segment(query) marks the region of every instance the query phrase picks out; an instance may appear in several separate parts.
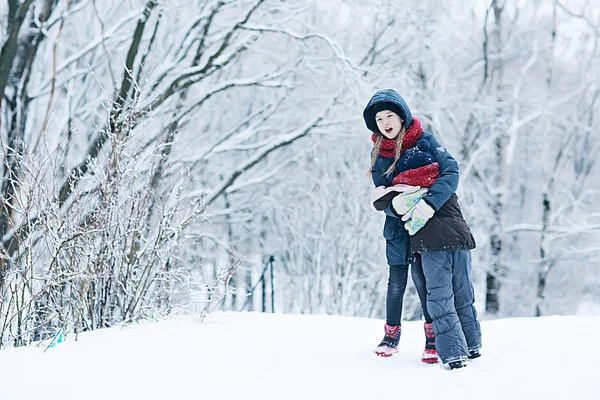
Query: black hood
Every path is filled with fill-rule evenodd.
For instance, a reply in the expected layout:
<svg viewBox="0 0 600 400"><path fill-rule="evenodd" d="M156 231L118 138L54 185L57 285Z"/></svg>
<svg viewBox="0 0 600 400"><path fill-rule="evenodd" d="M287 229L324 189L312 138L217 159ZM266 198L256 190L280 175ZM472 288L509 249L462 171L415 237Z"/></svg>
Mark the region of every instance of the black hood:
<svg viewBox="0 0 600 400"><path fill-rule="evenodd" d="M397 92L392 89L384 89L375 93L364 110L363 115L364 120L367 127L371 132L380 133L375 120L375 115L380 111L388 109L398 114L403 121L406 129L408 129L412 123L412 114L405 100Z"/></svg>

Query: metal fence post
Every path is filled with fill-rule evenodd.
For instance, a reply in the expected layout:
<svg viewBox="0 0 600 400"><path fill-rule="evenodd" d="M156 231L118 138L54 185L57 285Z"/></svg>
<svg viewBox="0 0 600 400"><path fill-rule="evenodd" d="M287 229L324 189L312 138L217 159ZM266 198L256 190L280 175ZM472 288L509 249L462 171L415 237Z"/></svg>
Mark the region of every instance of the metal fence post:
<svg viewBox="0 0 600 400"><path fill-rule="evenodd" d="M269 259L270 267L270 273L271 293L271 312L273 313L275 312L274 305L275 304L274 300L275 296L274 287L274 281L273 264L274 260L275 260L273 255L271 255Z"/></svg>

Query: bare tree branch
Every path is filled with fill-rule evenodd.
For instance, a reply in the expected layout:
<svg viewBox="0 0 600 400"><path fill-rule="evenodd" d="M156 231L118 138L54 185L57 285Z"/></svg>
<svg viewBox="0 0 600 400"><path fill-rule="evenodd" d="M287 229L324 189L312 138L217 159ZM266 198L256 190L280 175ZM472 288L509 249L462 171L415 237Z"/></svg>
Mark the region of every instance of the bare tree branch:
<svg viewBox="0 0 600 400"><path fill-rule="evenodd" d="M597 24L590 20L586 15L582 14L578 14L571 11L566 7L558 0L555 0L555 4L556 4L567 14L571 16L582 20L586 22L589 27L593 30L597 37L600 37L600 29L599 29Z"/></svg>

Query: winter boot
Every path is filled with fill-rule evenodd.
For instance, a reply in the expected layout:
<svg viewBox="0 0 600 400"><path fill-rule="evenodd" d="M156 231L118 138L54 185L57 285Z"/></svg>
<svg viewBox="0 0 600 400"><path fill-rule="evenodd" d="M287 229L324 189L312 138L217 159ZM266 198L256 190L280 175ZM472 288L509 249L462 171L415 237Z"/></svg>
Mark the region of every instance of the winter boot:
<svg viewBox="0 0 600 400"><path fill-rule="evenodd" d="M467 364L465 360L459 360L448 363L448 366L451 371L452 370L462 368L467 366Z"/></svg>
<svg viewBox="0 0 600 400"><path fill-rule="evenodd" d="M479 350L470 350L469 352L468 359L473 359L477 358L481 356L481 354Z"/></svg>
<svg viewBox="0 0 600 400"><path fill-rule="evenodd" d="M398 352L398 344L400 339L401 331L401 326L391 326L386 323L384 327L385 333L384 338L374 351L378 356L383 357L390 357L394 353Z"/></svg>
<svg viewBox="0 0 600 400"><path fill-rule="evenodd" d="M432 364L437 363L439 359L435 344L435 333L433 332L432 323L425 323L424 325L425 335L426 339L425 348L422 355L421 361L425 363Z"/></svg>

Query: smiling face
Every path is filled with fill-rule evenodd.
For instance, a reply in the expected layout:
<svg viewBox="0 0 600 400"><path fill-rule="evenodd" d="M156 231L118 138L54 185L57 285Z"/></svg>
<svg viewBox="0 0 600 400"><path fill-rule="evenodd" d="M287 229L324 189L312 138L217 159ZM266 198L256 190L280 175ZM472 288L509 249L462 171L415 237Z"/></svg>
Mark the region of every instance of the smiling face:
<svg viewBox="0 0 600 400"><path fill-rule="evenodd" d="M397 137L402 127L402 121L399 115L389 110L384 110L377 113L375 117L378 129L385 137L389 139L393 139Z"/></svg>

